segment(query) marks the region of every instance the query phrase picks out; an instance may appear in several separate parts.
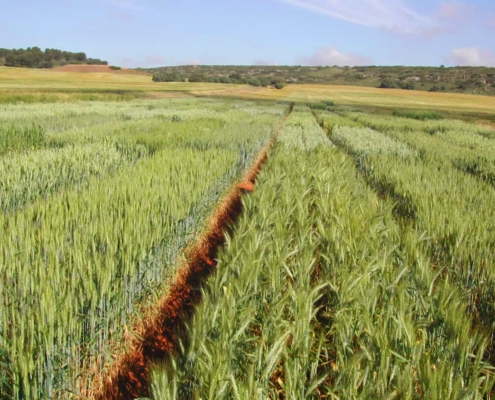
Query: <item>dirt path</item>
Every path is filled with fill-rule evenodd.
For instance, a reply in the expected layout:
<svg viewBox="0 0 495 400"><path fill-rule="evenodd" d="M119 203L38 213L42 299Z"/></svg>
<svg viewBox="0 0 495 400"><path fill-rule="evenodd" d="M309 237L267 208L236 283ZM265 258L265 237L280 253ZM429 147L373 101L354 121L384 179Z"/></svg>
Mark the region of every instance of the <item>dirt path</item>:
<svg viewBox="0 0 495 400"><path fill-rule="evenodd" d="M201 285L216 269L218 252L225 243L225 234L232 231L243 209L242 198L247 193L254 190L256 179L278 134L283 126L287 116L281 120L274 136L264 149L260 152L249 171L245 174L241 182L231 191L217 208L209 221L207 231L188 251L187 260L179 269L167 293L147 317L143 319L136 338L128 343L130 351L120 357L111 367L99 386L98 392L92 397L96 400L133 400L137 398L149 396L150 367L153 362L165 359L176 351L179 341L178 332L184 331L185 323L192 317L195 307L201 300Z"/></svg>

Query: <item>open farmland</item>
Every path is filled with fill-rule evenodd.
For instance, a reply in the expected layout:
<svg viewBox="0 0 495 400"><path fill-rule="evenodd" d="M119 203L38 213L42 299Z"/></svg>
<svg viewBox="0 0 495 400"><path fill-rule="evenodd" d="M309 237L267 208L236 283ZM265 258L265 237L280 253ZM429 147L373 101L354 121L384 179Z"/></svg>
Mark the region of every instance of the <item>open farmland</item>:
<svg viewBox="0 0 495 400"><path fill-rule="evenodd" d="M495 129L489 126L495 111L492 97L386 91L380 89L294 85L282 90L199 83L151 84L148 76L0 69L0 399L199 399L381 398L470 399L493 398L495 389ZM470 121L451 118L456 112Z"/></svg>

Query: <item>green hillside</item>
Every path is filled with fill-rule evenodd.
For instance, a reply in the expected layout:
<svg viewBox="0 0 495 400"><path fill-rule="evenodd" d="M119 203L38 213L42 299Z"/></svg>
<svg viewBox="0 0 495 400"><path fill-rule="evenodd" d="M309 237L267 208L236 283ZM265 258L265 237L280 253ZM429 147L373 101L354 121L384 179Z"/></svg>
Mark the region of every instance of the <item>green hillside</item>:
<svg viewBox="0 0 495 400"><path fill-rule="evenodd" d="M272 83L274 79L290 84L323 84L394 88L401 88L407 90L412 90L495 95L495 68L481 67L417 67L395 66L339 67L269 66L202 66L182 66L141 69L137 70L154 75L155 81L181 81L235 83L247 83L257 86L265 86Z"/></svg>

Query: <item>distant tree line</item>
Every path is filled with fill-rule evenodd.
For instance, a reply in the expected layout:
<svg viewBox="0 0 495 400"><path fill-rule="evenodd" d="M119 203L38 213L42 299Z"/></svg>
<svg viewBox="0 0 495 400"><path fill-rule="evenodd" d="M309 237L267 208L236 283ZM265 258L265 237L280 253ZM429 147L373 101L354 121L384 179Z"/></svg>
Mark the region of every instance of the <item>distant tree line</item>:
<svg viewBox="0 0 495 400"><path fill-rule="evenodd" d="M172 72L158 72L153 75L152 81L157 82L201 82L212 83L235 84L248 84L257 87L265 87L272 86L278 89L281 89L285 87L287 83L285 79L280 77L258 76L244 76L238 73L235 73L224 76L210 76L200 73L196 73L188 74Z"/></svg>
<svg viewBox="0 0 495 400"><path fill-rule="evenodd" d="M154 80L158 82L188 81L196 82L244 83L265 86L268 79L271 85L277 84L281 86L288 84L352 85L388 89L393 88L407 90L415 90L437 92L470 93L490 95L495 95L495 68L485 67L459 67L383 66L348 67L330 66L240 66L215 65L186 65L144 69L137 69L154 76Z"/></svg>
<svg viewBox="0 0 495 400"><path fill-rule="evenodd" d="M82 52L75 53L56 49L50 49L48 48L43 51L38 47L29 47L26 49L6 49L0 48L0 65L4 65L10 67L39 68L52 68L56 66L61 66L69 64L105 65L109 65L107 61L103 61L99 59L87 58L86 54Z"/></svg>

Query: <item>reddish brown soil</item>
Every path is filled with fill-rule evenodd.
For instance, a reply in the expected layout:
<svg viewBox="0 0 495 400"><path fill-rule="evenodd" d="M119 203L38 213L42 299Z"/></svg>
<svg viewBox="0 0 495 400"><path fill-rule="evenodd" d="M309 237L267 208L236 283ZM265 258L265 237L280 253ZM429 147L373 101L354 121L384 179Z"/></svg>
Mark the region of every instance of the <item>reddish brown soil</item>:
<svg viewBox="0 0 495 400"><path fill-rule="evenodd" d="M185 324L191 317L195 307L201 300L201 285L215 270L219 251L225 242L225 234L233 229L236 222L242 211L243 204L242 199L243 193L254 191L255 181L268 155L268 152L273 143L273 139L259 155L252 167L244 177L239 185L234 188L216 210L209 222L207 232L188 250L187 261L179 270L168 292L149 315L143 319L142 324L139 328L135 339L129 343L130 351L119 358L110 369L109 373L102 380L99 391L93 396L95 400L133 400L137 398L149 396L150 365L155 361L164 360L175 352L179 343L179 332L185 330ZM283 124L283 121L279 125L279 131Z"/></svg>
<svg viewBox="0 0 495 400"><path fill-rule="evenodd" d="M247 182L243 182L237 185L237 189L238 188L246 192L253 192L255 188L255 184L250 181L245 181Z"/></svg>
<svg viewBox="0 0 495 400"><path fill-rule="evenodd" d="M114 70L109 67L111 66L103 65L67 65L65 66L52 68L51 71L66 72L94 73L109 73L132 74L138 74L138 72L131 70L123 68L120 70Z"/></svg>

